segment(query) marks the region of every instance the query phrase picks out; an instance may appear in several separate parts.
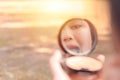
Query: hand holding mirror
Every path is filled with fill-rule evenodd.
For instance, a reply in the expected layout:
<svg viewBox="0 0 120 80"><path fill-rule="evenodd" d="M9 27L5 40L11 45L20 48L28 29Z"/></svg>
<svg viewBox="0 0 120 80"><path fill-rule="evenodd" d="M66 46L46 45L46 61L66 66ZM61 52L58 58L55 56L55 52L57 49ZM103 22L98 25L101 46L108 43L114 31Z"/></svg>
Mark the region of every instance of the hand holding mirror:
<svg viewBox="0 0 120 80"><path fill-rule="evenodd" d="M102 64L98 61L90 57L89 56L95 48L97 43L97 33L95 28L93 24L89 21L86 19L75 18L71 19L64 23L60 30L58 37L58 41L61 48L63 52L63 58L62 65L66 66L69 69L75 71L89 71L93 72L98 71L102 68Z"/></svg>

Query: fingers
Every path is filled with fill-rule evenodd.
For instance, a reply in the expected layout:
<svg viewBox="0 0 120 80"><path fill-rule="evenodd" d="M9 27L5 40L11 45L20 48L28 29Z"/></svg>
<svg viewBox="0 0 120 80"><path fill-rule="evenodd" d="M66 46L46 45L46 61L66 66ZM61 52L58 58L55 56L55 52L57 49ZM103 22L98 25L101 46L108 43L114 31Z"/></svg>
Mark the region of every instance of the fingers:
<svg viewBox="0 0 120 80"><path fill-rule="evenodd" d="M96 59L99 60L103 65L105 63L105 56L103 55L98 55ZM98 79L96 80L102 80L103 78L103 69L102 67L102 71L100 71L98 75ZM103 67L104 67L105 66L103 66Z"/></svg>
<svg viewBox="0 0 120 80"><path fill-rule="evenodd" d="M62 58L62 56L59 50L56 50L50 59L50 62L52 63L56 62L54 63L60 63L60 62Z"/></svg>
<svg viewBox="0 0 120 80"><path fill-rule="evenodd" d="M51 57L50 62L50 67L53 74L54 80L70 80L69 76L67 75L63 69L62 69L61 65L60 61L61 63L62 56L59 50L56 50L53 56Z"/></svg>
<svg viewBox="0 0 120 80"><path fill-rule="evenodd" d="M105 62L105 56L103 55L99 55L98 54L97 59L103 63Z"/></svg>
<svg viewBox="0 0 120 80"><path fill-rule="evenodd" d="M52 57L50 59L50 67L53 74L54 80L70 80L70 78L64 70L62 69L61 64L62 56L59 50L56 50ZM96 59L98 60L103 64L105 60L105 56L103 55L99 55L99 57L98 55ZM100 75L99 78L100 80Z"/></svg>

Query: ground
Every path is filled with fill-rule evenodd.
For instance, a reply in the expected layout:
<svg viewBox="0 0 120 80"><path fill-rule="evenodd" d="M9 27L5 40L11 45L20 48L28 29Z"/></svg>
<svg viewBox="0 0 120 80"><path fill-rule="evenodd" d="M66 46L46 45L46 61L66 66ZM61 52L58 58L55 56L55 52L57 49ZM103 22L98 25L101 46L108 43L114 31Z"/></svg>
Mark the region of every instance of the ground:
<svg viewBox="0 0 120 80"><path fill-rule="evenodd" d="M30 27L32 28L15 28L9 28L11 29L5 28L1 28L0 31L0 80L52 80L52 76L50 71L48 63L49 59L53 52L57 49L59 49L59 46L57 42L57 36L59 29L60 28L54 27L38 28L34 28ZM112 53L113 52L111 42L110 40L99 40L96 48L92 55L92 56L96 56L98 54L102 54L107 55ZM105 36L108 37L110 36Z"/></svg>

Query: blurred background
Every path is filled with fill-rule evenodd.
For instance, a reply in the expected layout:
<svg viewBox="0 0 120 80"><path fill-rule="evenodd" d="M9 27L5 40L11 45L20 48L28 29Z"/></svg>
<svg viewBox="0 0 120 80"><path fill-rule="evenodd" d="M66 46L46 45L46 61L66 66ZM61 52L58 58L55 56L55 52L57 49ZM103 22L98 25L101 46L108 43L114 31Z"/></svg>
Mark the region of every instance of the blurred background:
<svg viewBox="0 0 120 80"><path fill-rule="evenodd" d="M63 23L69 19L74 18L85 18L91 21L95 26L97 30L99 39L98 44L94 52L96 55L100 53L101 54L110 55L113 51L113 50L110 38L111 36L110 22L109 5L108 0L0 0L0 80L52 80L52 76L49 68L48 61L50 57L56 49L59 49L59 46L57 42L57 37L59 30Z"/></svg>

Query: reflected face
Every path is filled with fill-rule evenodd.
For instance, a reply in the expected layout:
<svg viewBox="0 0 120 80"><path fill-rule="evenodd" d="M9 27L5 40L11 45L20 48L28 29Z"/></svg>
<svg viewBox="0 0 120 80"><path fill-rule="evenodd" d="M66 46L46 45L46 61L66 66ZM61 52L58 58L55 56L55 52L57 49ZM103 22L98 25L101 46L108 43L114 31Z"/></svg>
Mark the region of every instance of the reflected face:
<svg viewBox="0 0 120 80"><path fill-rule="evenodd" d="M62 43L62 44L66 51L67 51L72 54L77 55L83 55L83 54L85 55L89 53L93 46L92 44L93 40L92 39L91 31L90 27L91 28L88 23L84 20L80 19L73 19L75 20L71 20L66 23L63 28L61 32L61 38L60 36Z"/></svg>
<svg viewBox="0 0 120 80"><path fill-rule="evenodd" d="M80 47L78 43L72 33L70 29L68 29L68 28L64 30L63 33L64 34L63 37L63 45L64 43L67 49L68 47L68 49L77 53L80 53Z"/></svg>
<svg viewBox="0 0 120 80"><path fill-rule="evenodd" d="M92 38L91 34L90 27L87 22L86 22L83 20L74 20L70 22L69 22L67 26L69 27L67 28L70 28L74 37L80 46L81 50L81 52L82 52L86 51L90 49L92 44L92 42L91 38L92 40L91 36Z"/></svg>

